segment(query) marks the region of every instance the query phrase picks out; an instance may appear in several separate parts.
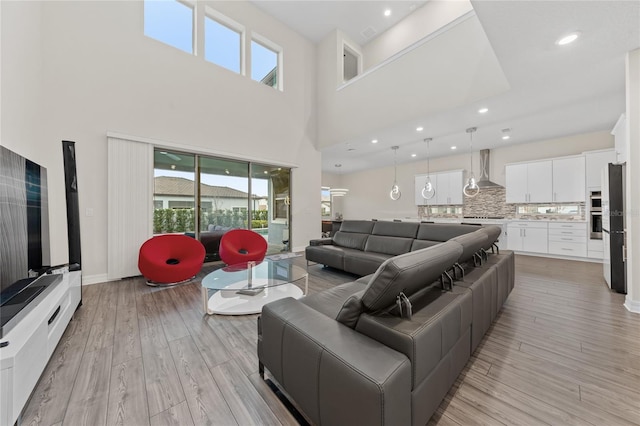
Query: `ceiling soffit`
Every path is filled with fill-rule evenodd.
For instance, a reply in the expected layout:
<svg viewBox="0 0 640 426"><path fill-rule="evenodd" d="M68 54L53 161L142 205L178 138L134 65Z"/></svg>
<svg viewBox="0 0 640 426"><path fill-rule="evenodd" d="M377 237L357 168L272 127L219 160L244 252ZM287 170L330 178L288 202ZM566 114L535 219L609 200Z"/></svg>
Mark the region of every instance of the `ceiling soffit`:
<svg viewBox="0 0 640 426"><path fill-rule="evenodd" d="M394 60L364 75L340 90L330 90L320 91L322 109L319 113L319 149L325 148L356 137L415 118L438 113L507 91L510 87L490 44L475 14L470 13L468 18L463 20L429 40L399 56Z"/></svg>

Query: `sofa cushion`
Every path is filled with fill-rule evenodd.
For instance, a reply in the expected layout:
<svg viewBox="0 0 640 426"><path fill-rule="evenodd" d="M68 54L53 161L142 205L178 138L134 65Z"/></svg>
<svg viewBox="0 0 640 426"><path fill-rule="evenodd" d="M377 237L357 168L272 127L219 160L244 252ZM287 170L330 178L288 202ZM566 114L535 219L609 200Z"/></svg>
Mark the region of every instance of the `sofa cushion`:
<svg viewBox="0 0 640 426"><path fill-rule="evenodd" d="M316 262L336 268L342 269L344 266L344 255L345 249L341 247L330 245L323 245L321 246L307 246L305 250L305 256L307 261Z"/></svg>
<svg viewBox="0 0 640 426"><path fill-rule="evenodd" d="M366 311L373 312L381 310L394 304L399 293L403 292L409 296L431 283L441 275L443 271L449 268L457 261L463 250L460 243L446 243L396 256L385 261L376 271L363 294L362 301Z"/></svg>
<svg viewBox="0 0 640 426"><path fill-rule="evenodd" d="M409 252L414 241L412 238L408 238L388 236L370 235L366 242L364 250L367 252L375 252L393 255L397 255Z"/></svg>
<svg viewBox="0 0 640 426"><path fill-rule="evenodd" d="M333 237L334 245L360 250L364 250L365 244L370 234L338 231Z"/></svg>
<svg viewBox="0 0 640 426"><path fill-rule="evenodd" d="M402 222L377 221L375 224L371 233L373 235L389 236L411 238L415 238L419 227L419 223Z"/></svg>
<svg viewBox="0 0 640 426"><path fill-rule="evenodd" d="M477 225L452 224L442 223L421 223L418 231L417 238L421 240L443 241L447 241L454 237L464 234L476 231L479 229Z"/></svg>
<svg viewBox="0 0 640 426"><path fill-rule="evenodd" d="M344 260L344 271L363 276L375 273L381 264L388 259L392 257L392 255L381 253L360 251L351 249L348 255L345 255Z"/></svg>

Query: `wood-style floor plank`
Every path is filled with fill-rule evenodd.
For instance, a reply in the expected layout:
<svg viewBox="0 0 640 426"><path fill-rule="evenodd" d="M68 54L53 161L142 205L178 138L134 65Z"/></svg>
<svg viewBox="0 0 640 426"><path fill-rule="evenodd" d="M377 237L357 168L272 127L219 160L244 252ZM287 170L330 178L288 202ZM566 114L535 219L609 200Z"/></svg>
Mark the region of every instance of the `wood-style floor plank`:
<svg viewBox="0 0 640 426"><path fill-rule="evenodd" d="M112 346L84 353L73 388L64 419L63 424L75 425L98 426L106 424L106 420L112 359Z"/></svg>
<svg viewBox="0 0 640 426"><path fill-rule="evenodd" d="M74 315L22 415L22 425L90 425L116 424L131 425L272 424L292 425L298 423L257 373L257 315L231 317L203 314L199 280L219 264L207 265L193 282L170 288L148 287L141 277L83 287L83 304ZM496 320L428 425L458 426L515 424L586 425L640 425L640 316L624 309L624 296L609 291L602 277L601 265L553 259L516 256L516 286ZM354 275L313 264L309 270L309 290L311 294L355 279ZM305 268L303 256L289 261Z"/></svg>
<svg viewBox="0 0 640 426"><path fill-rule="evenodd" d="M149 414L147 402L145 395L145 384L142 357L112 366L107 421L107 425L137 425L142 426L149 425Z"/></svg>
<svg viewBox="0 0 640 426"><path fill-rule="evenodd" d="M185 401L167 410L152 417L150 422L150 426L192 426L194 425L187 402Z"/></svg>
<svg viewBox="0 0 640 426"><path fill-rule="evenodd" d="M149 413L152 416L168 409L180 403L185 400L184 390L183 390L169 347L152 352L143 351L143 357L144 371Z"/></svg>
<svg viewBox="0 0 640 426"><path fill-rule="evenodd" d="M213 378L192 338L190 336L170 342L171 351L175 361L182 386L185 392L188 405L195 425L210 425L214 424L227 425L237 424L226 399Z"/></svg>

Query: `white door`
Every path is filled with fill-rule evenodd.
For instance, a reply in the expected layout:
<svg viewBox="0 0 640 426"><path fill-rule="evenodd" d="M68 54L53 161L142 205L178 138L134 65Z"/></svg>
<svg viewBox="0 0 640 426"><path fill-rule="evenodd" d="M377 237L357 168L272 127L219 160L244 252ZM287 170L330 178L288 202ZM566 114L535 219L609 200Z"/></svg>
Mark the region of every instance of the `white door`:
<svg viewBox="0 0 640 426"><path fill-rule="evenodd" d="M436 205L446 205L450 204L450 178L449 173L438 173L436 176Z"/></svg>
<svg viewBox="0 0 640 426"><path fill-rule="evenodd" d="M523 203L527 202L528 195L527 182L527 164L516 164L514 165L507 165L505 170L506 186L506 203Z"/></svg>
<svg viewBox="0 0 640 426"><path fill-rule="evenodd" d="M450 204L459 205L464 204L463 195L463 171L449 172L449 194Z"/></svg>
<svg viewBox="0 0 640 426"><path fill-rule="evenodd" d="M522 230L524 231L523 246L523 251L537 253L548 253L548 230L544 228L529 228Z"/></svg>
<svg viewBox="0 0 640 426"><path fill-rule="evenodd" d="M507 225L507 249L515 251L523 251L523 229L515 226Z"/></svg>
<svg viewBox="0 0 640 426"><path fill-rule="evenodd" d="M553 202L584 202L586 190L585 177L585 161L584 157L576 157L564 159L553 160Z"/></svg>
<svg viewBox="0 0 640 426"><path fill-rule="evenodd" d="M528 198L528 202L532 203L547 202L553 202L552 191L552 161L540 161L540 162L527 163L527 180L529 197Z"/></svg>

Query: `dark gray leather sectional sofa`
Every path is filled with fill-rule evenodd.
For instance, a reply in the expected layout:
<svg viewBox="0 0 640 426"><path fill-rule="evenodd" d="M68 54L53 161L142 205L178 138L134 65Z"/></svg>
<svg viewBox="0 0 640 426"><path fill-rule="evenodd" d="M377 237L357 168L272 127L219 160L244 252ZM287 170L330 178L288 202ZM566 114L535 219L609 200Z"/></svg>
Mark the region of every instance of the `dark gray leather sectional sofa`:
<svg viewBox="0 0 640 426"><path fill-rule="evenodd" d="M471 225L377 221L351 220L345 220L333 237L311 240L305 251L307 261L319 263L359 275L367 275L375 272L382 262L394 256L412 251L437 245L454 237L477 230L478 226Z"/></svg>
<svg viewBox="0 0 640 426"><path fill-rule="evenodd" d="M415 250L382 259L373 274L300 299L287 298L265 305L258 323L258 353L261 374L266 367L279 386L311 423L330 425L425 425L435 411L493 321L514 285L514 258L512 252L487 253L500 232L500 227L466 228L455 225L448 229L436 227L434 232L452 236L449 240L418 249L416 242L436 240L412 238L408 245ZM371 260L351 262L347 260L354 252L348 247L323 258L333 265L351 265L343 269L366 268ZM400 316L396 302L401 291L411 300L413 314L410 318ZM370 248L381 242L377 237L372 244L358 236L344 234L338 241ZM452 275L455 268L456 278L451 288L443 289L441 278L444 272ZM402 243L398 240L385 240L389 243L376 246L391 251ZM374 235L382 237L410 238L379 234L392 222L386 222ZM426 237L426 224L416 224ZM346 229L364 229L363 222ZM398 223L404 231L410 227ZM344 230L345 234L362 234Z"/></svg>

